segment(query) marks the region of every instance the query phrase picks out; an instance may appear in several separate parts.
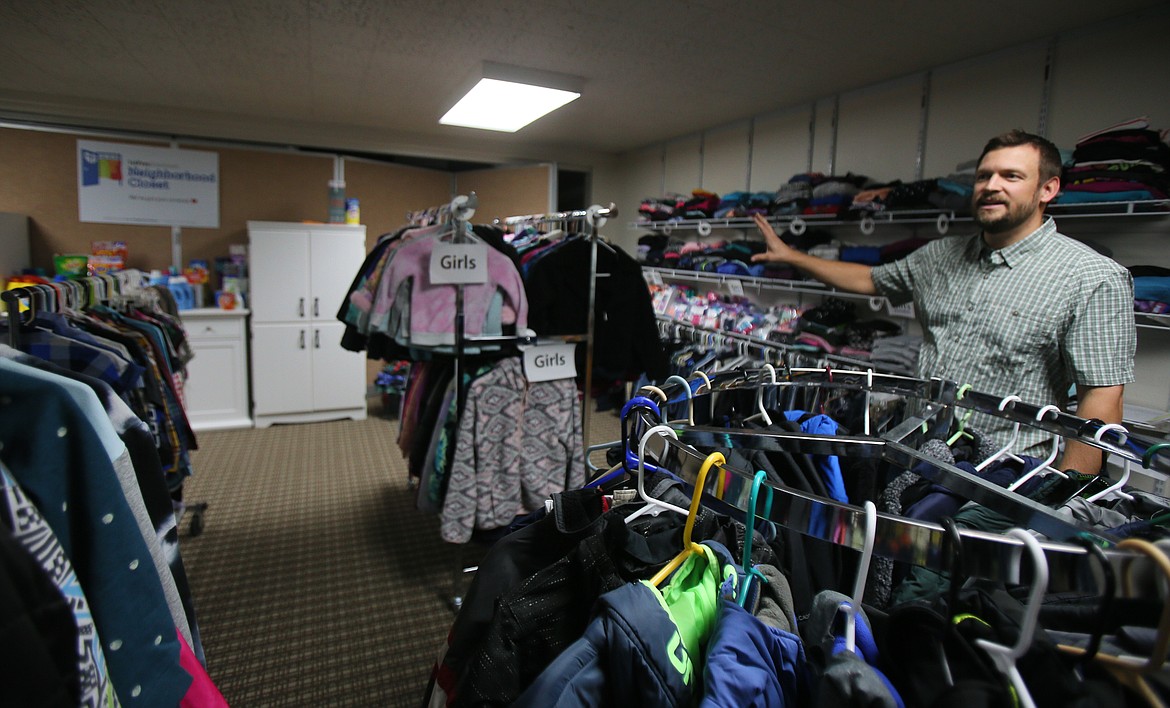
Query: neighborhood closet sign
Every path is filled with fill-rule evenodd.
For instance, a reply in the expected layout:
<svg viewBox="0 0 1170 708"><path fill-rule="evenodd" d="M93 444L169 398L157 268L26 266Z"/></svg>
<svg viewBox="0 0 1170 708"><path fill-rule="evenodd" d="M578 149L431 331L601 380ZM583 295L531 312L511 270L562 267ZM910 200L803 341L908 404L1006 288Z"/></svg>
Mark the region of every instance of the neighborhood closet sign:
<svg viewBox="0 0 1170 708"><path fill-rule="evenodd" d="M218 154L212 152L77 140L79 220L85 222L219 228L219 189Z"/></svg>

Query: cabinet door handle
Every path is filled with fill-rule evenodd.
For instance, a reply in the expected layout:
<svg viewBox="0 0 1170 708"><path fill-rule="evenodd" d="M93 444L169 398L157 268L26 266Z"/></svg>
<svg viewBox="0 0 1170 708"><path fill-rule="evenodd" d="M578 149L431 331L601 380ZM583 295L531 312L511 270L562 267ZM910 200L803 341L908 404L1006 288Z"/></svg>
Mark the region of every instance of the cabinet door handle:
<svg viewBox="0 0 1170 708"><path fill-rule="evenodd" d="M313 317L315 318L319 316L319 298L314 297L313 304Z"/></svg>
<svg viewBox="0 0 1170 708"><path fill-rule="evenodd" d="M320 331L315 329L314 334L314 348L319 349L320 347L319 338L320 340Z"/></svg>
<svg viewBox="0 0 1170 708"><path fill-rule="evenodd" d="M299 348L305 349L305 330L300 330L299 339Z"/></svg>
<svg viewBox="0 0 1170 708"><path fill-rule="evenodd" d="M305 298L299 298L298 311L298 317L305 317Z"/></svg>

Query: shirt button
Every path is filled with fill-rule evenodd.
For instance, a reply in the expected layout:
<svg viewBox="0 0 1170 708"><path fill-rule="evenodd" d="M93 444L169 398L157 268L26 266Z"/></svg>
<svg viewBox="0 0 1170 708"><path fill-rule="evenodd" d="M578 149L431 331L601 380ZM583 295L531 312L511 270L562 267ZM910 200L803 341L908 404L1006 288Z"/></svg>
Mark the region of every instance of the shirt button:
<svg viewBox="0 0 1170 708"><path fill-rule="evenodd" d="M989 274L985 274L982 276L984 280L987 280L989 278Z"/></svg>

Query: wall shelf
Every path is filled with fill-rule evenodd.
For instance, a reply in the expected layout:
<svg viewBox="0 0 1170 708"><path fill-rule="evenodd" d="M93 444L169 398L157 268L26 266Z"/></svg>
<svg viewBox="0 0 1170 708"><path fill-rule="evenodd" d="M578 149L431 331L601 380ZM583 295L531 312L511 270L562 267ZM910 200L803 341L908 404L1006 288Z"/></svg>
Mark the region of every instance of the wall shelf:
<svg viewBox="0 0 1170 708"><path fill-rule="evenodd" d="M933 223L940 236L947 234L951 223L971 223L972 217L958 214L952 210L919 210L894 210L874 213L857 218L843 219L830 215L797 215L768 217L768 222L780 232L789 231L798 235L811 226L834 227L850 226L858 228L863 234L871 234L877 226L928 224ZM1051 216L1063 218L1107 218L1131 216L1154 217L1170 215L1170 199L1156 200L1067 204L1051 204L1046 210ZM677 231L694 231L704 236L716 229L756 229L754 220L749 217L687 219L667 221L636 221L631 227L669 234Z"/></svg>
<svg viewBox="0 0 1170 708"><path fill-rule="evenodd" d="M911 318L915 315L905 307L894 307L885 297L864 295L837 290L813 281L799 281L771 278L670 269L643 265L643 276L651 285L661 285L666 280L712 286L728 291L733 295L743 295L746 288L751 288L758 293L771 292L806 294L824 297L830 296L864 302L874 312L883 312L891 316Z"/></svg>

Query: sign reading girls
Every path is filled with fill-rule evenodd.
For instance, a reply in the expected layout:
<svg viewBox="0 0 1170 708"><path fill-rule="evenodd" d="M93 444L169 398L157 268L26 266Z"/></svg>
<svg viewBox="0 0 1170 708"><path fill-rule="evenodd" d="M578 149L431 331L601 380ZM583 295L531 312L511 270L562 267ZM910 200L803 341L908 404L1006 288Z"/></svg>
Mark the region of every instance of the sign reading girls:
<svg viewBox="0 0 1170 708"><path fill-rule="evenodd" d="M219 228L219 189L218 154L213 152L78 140L77 145L79 220L84 222Z"/></svg>

